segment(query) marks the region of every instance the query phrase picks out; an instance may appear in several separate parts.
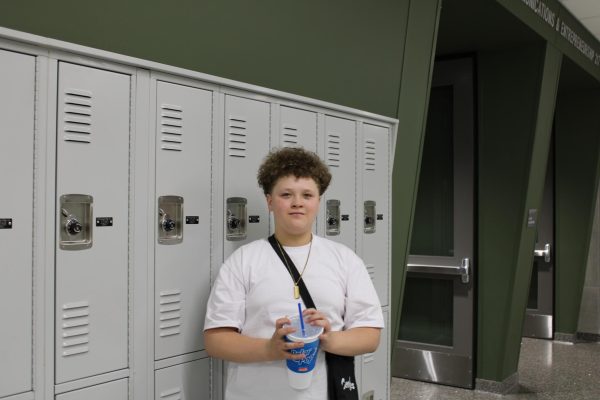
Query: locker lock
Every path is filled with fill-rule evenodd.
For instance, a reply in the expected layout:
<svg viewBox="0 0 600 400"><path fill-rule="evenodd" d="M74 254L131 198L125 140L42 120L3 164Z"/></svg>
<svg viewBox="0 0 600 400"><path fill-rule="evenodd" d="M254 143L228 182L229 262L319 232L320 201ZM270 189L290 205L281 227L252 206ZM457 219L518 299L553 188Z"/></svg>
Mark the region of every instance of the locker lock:
<svg viewBox="0 0 600 400"><path fill-rule="evenodd" d="M369 234L375 233L376 229L376 202L369 200L364 202L364 233Z"/></svg>
<svg viewBox="0 0 600 400"><path fill-rule="evenodd" d="M340 235L340 200L331 199L326 201L326 235Z"/></svg>
<svg viewBox="0 0 600 400"><path fill-rule="evenodd" d="M59 247L64 250L82 250L92 247L92 239L93 233L92 229L93 211L93 197L89 195L77 194L68 194L60 196L59 220L58 225L60 227L59 238Z"/></svg>
<svg viewBox="0 0 600 400"><path fill-rule="evenodd" d="M226 214L225 218L226 232L226 239L230 241L245 240L247 233L247 228L246 224L247 216L247 199L240 197L231 197L226 199Z"/></svg>
<svg viewBox="0 0 600 400"><path fill-rule="evenodd" d="M240 225L241 222L239 218L232 214L229 214L227 218L228 220L228 227L232 230L233 230L237 229Z"/></svg>
<svg viewBox="0 0 600 400"><path fill-rule="evenodd" d="M183 214L184 198L180 196L172 195L167 195L158 197L158 244L171 245L182 243L183 239L183 232L184 218Z"/></svg>
<svg viewBox="0 0 600 400"><path fill-rule="evenodd" d="M163 211L165 210L160 209L159 212L161 216L161 221L160 221L162 229L166 232L170 232L174 230L176 226L176 222L171 218L170 218L168 214Z"/></svg>
<svg viewBox="0 0 600 400"><path fill-rule="evenodd" d="M64 209L62 209L62 213L66 218L65 226L66 232L70 235L76 235L78 234L82 231L83 227L81 223L79 221L74 215L70 214Z"/></svg>

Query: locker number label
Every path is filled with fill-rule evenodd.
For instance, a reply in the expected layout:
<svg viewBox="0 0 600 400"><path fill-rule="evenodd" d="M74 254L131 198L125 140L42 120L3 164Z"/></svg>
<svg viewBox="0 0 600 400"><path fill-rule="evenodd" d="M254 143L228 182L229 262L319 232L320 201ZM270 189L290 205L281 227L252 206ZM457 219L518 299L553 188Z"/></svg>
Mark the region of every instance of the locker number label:
<svg viewBox="0 0 600 400"><path fill-rule="evenodd" d="M348 214L345 214L341 215L341 220L344 221L348 221L350 220L350 216Z"/></svg>
<svg viewBox="0 0 600 400"><path fill-rule="evenodd" d="M4 219L0 219L0 229L12 229L12 219L10 218L2 218Z"/></svg>
<svg viewBox="0 0 600 400"><path fill-rule="evenodd" d="M383 214L377 214L377 220L383 220L384 218L383 219Z"/></svg>
<svg viewBox="0 0 600 400"><path fill-rule="evenodd" d="M111 217L97 217L96 220L96 227L109 227L113 226L113 218Z"/></svg>
<svg viewBox="0 0 600 400"><path fill-rule="evenodd" d="M186 224L199 224L199 216L186 216Z"/></svg>
<svg viewBox="0 0 600 400"><path fill-rule="evenodd" d="M260 221L260 216L258 215L252 215L254 216L249 216L249 223L259 223Z"/></svg>

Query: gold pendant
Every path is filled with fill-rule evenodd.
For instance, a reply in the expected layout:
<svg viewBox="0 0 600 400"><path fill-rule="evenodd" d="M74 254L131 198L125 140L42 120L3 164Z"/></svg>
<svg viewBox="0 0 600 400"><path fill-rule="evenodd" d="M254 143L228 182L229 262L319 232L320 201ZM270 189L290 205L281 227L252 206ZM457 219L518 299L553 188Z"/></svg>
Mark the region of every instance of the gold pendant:
<svg viewBox="0 0 600 400"><path fill-rule="evenodd" d="M298 285L294 285L294 297L295 299L299 299L300 297L300 291Z"/></svg>

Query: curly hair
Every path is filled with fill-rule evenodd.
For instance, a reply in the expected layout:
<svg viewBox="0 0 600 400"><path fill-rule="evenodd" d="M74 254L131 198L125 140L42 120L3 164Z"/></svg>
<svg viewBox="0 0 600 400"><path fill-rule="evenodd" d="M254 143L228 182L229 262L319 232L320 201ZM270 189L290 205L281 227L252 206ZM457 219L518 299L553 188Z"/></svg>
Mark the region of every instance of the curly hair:
<svg viewBox="0 0 600 400"><path fill-rule="evenodd" d="M312 178L318 186L320 196L325 192L331 180L331 174L327 166L319 157L316 153L300 148L283 148L279 149L273 149L265 158L259 168L257 176L259 186L262 188L265 195L270 194L274 186L278 179L283 177L292 176L299 178Z"/></svg>

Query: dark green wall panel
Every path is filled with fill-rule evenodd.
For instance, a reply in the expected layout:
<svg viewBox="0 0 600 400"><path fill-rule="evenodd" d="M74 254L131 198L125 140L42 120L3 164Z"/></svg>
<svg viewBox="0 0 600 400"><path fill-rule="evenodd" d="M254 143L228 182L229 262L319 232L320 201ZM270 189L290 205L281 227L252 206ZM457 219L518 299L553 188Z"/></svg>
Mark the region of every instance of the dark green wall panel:
<svg viewBox="0 0 600 400"><path fill-rule="evenodd" d="M393 213L392 236L393 240L392 255L392 329L391 336L393 345L398 335L407 256L418 183L418 175L427 116L427 112L435 52L435 47L440 14L441 0L411 1L408 20L400 96L397 112L399 123L392 180Z"/></svg>
<svg viewBox="0 0 600 400"><path fill-rule="evenodd" d="M41 1L3 2L0 11L0 26L10 28L176 66L319 99L392 117L396 116L408 0L399 1L389 0L374 2L321 1L241 0L218 1L196 0L165 1L147 0L84 2L72 0Z"/></svg>
<svg viewBox="0 0 600 400"><path fill-rule="evenodd" d="M477 378L500 382L516 372L523 319L528 294L534 247L535 231L525 225L528 208L540 208L550 136L555 94L558 80L560 55L552 48L547 49L541 44L519 48L481 52L478 57L479 89L479 158L478 195L479 205L478 228L478 331Z"/></svg>
<svg viewBox="0 0 600 400"><path fill-rule="evenodd" d="M597 116L600 109L600 91L580 90L569 92L561 92L558 99L556 118L556 206L555 214L556 230L556 252L555 256L556 282L555 312L556 316L555 331L568 334L576 333L593 220L598 181L598 166L600 150L600 121Z"/></svg>

